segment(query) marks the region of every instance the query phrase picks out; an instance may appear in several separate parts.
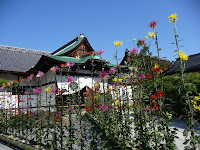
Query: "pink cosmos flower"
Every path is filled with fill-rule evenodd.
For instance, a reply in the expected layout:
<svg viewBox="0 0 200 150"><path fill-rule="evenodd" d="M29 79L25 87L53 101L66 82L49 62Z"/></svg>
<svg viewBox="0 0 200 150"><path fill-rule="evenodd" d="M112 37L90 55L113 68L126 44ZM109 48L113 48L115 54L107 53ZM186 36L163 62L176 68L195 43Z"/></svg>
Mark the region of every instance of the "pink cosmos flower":
<svg viewBox="0 0 200 150"><path fill-rule="evenodd" d="M74 63L70 61L70 62L65 63L66 68L67 67L70 67L74 66Z"/></svg>
<svg viewBox="0 0 200 150"><path fill-rule="evenodd" d="M41 71L38 71L38 74L35 76L39 78L43 76L45 74Z"/></svg>
<svg viewBox="0 0 200 150"><path fill-rule="evenodd" d="M57 89L57 87L55 88L50 92L55 93L56 93Z"/></svg>
<svg viewBox="0 0 200 150"><path fill-rule="evenodd" d="M71 76L69 76L67 80L67 82L71 82L74 81L73 77Z"/></svg>
<svg viewBox="0 0 200 150"><path fill-rule="evenodd" d="M13 83L13 81L8 82L10 83L11 86Z"/></svg>
<svg viewBox="0 0 200 150"><path fill-rule="evenodd" d="M105 52L104 51L102 48L98 53L97 51L97 55L101 55Z"/></svg>
<svg viewBox="0 0 200 150"><path fill-rule="evenodd" d="M106 105L104 104L106 103L102 103L101 107L99 108L101 109L105 112L103 113L107 113L108 110Z"/></svg>
<svg viewBox="0 0 200 150"><path fill-rule="evenodd" d="M38 93L42 92L42 89L40 88L35 88L34 87L33 92L37 94Z"/></svg>
<svg viewBox="0 0 200 150"><path fill-rule="evenodd" d="M116 70L116 68L112 67L111 67L109 71L110 74L115 74Z"/></svg>
<svg viewBox="0 0 200 150"><path fill-rule="evenodd" d="M26 95L30 94L30 91L26 91L25 90L24 95Z"/></svg>
<svg viewBox="0 0 200 150"><path fill-rule="evenodd" d="M145 75L144 74L140 74L140 77L144 79L145 79Z"/></svg>

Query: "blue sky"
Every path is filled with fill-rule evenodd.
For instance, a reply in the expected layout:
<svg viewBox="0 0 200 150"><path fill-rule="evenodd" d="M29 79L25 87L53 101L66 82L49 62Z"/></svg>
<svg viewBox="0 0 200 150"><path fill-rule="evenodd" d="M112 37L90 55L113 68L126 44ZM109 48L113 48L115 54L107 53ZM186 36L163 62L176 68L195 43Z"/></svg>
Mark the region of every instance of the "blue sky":
<svg viewBox="0 0 200 150"><path fill-rule="evenodd" d="M173 52L176 48L175 45L169 44L174 42L173 25L169 23L168 16L174 13L178 13L178 20L177 22L179 38L183 40L179 43L185 47L179 48L189 55L197 53L200 53L199 43L200 27L200 0L114 0L78 0L74 1L66 0L0 0L0 16L1 20L0 27L0 44L5 45L32 49L53 52L76 37L83 32L88 39L92 47L96 50L104 49L103 58L108 59L113 63L115 63L113 55L115 52L115 48L113 44L115 40L123 41L123 45L120 49L118 57L122 59L126 48L132 49L133 45L132 38L143 39L152 29L148 25L152 20L156 20L158 22L156 30L158 33L159 47L162 48L161 57L167 57L170 61L174 60L178 56ZM150 50L156 55L156 49L153 43Z"/></svg>

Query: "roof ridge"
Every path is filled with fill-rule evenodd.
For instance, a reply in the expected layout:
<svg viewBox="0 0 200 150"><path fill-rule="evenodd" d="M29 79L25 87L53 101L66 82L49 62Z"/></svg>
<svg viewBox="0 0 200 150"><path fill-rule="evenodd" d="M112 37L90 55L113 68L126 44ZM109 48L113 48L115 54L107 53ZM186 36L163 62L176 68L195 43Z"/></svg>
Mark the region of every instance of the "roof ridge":
<svg viewBox="0 0 200 150"><path fill-rule="evenodd" d="M3 48L0 50L5 50L16 51L20 52L29 53L37 54L50 56L51 54L52 53L48 52L37 50L30 49L17 47L2 45L0 45L0 48Z"/></svg>
<svg viewBox="0 0 200 150"><path fill-rule="evenodd" d="M74 39L69 42L56 50L53 52L52 51L52 55L54 55L59 52L71 45L72 45L77 41L79 40L81 34Z"/></svg>

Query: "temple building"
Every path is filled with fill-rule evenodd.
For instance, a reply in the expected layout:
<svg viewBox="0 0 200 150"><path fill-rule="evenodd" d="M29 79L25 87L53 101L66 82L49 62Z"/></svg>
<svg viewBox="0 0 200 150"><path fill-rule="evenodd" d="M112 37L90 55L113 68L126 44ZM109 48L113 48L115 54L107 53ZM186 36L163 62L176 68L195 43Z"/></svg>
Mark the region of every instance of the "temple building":
<svg viewBox="0 0 200 150"><path fill-rule="evenodd" d="M15 108L29 106L33 107L33 108L37 106L38 100L41 102L41 106L52 105L56 105L57 103L55 96L55 94L48 94L46 88L51 87L51 89L57 88L57 91L62 93L65 102L67 95L79 92L80 95L83 95L83 92L88 88L92 88L96 81L100 81L99 72L104 71L108 71L112 65L107 61L102 58L101 55L96 55L96 51L92 48L84 34L80 34L80 35L68 43L51 53L42 51L26 49L0 45L0 78L10 81L12 82L7 84L12 84L17 81L19 84L0 89L0 107L6 108L11 107ZM69 66L61 69L63 70L58 72L54 72L50 69L55 66L59 66L69 64ZM31 81L26 79L32 74L36 75L39 71L44 72L44 75L39 79L35 77L31 77ZM43 90L40 94L36 94L27 90L33 89L39 87ZM73 82L66 82L69 76L73 77ZM101 83L99 88L103 88L103 83ZM24 94L24 92L30 92L29 94ZM106 82L104 86L107 87L107 83ZM30 97L33 100L29 101ZM74 64L70 66L70 64Z"/></svg>

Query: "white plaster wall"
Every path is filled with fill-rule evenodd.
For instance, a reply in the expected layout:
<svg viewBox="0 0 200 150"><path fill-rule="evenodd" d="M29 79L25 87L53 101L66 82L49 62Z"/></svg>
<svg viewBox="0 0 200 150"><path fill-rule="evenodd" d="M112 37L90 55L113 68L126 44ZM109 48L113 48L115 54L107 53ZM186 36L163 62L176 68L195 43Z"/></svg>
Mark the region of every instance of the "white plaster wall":
<svg viewBox="0 0 200 150"><path fill-rule="evenodd" d="M79 76L72 76L74 80L74 82L76 82L79 86L80 91L82 89L86 86L90 88L92 88L94 86L95 82L99 81L100 79L101 78L95 77L92 79L91 77L87 76L83 76L77 77ZM69 84L71 84L67 82L67 80L68 76L62 76L62 77L58 75L56 77L58 88L59 90L63 89L68 90L62 94L65 95L71 94L76 92L78 91L72 91L74 90L70 89ZM107 86L106 84L105 86ZM102 87L102 84L101 85Z"/></svg>

